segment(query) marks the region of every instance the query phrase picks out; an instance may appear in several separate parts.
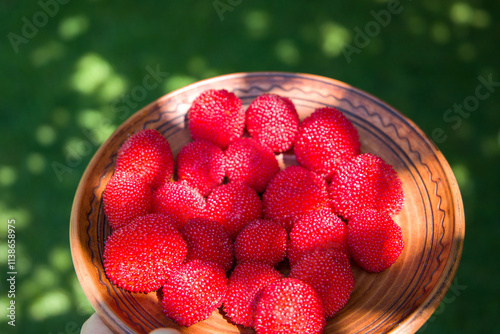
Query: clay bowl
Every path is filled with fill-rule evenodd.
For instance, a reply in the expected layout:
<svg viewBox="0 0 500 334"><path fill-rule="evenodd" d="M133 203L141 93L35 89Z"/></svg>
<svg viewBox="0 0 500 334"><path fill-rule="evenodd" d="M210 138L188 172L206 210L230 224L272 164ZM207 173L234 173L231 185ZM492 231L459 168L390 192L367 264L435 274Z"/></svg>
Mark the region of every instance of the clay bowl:
<svg viewBox="0 0 500 334"><path fill-rule="evenodd" d="M231 74L202 81L165 95L137 112L122 124L94 155L81 180L72 207L70 232L72 256L77 275L86 295L99 315L112 330L118 333L146 333L158 327L173 327L184 333L253 333L253 330L229 323L221 311L215 311L210 318L190 327L180 327L163 315L156 293L145 294L125 292L109 282L103 268L103 244L111 232L103 212L102 193L113 172L117 150L128 135L140 129L155 128L168 139L175 154L190 140L186 117L186 113L193 99L206 89L228 89L241 98L245 106L262 93L275 93L291 98L295 104L302 120L320 106L335 106L353 122L359 133L363 151L377 154L394 167L402 181L406 197L404 208L394 219L402 228L406 247L398 260L390 269L378 274L368 273L354 266L355 289L347 305L334 317L328 320L325 333L414 333L423 325L437 307L450 286L458 266L463 246L465 227L462 200L455 178L445 158L427 136L410 120L387 104L368 94L344 83L324 77L302 74L264 72ZM282 157L285 164L293 164L294 156L286 155Z"/></svg>

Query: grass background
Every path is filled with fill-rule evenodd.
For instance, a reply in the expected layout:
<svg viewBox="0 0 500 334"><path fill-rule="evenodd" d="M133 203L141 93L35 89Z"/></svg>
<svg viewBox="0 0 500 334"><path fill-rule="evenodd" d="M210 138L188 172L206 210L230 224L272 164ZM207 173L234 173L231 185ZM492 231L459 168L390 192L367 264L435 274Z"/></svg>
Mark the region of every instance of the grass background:
<svg viewBox="0 0 500 334"><path fill-rule="evenodd" d="M68 238L69 218L73 197L83 171L97 148L123 120L141 107L172 90L201 79L232 72L268 70L311 73L338 79L379 97L412 119L431 137L440 139L438 145L454 170L462 191L466 216L466 238L463 256L454 284L446 298L422 331L426 333L500 333L496 322L500 309L500 275L498 238L500 234L498 192L500 184L500 86L493 86L487 98L473 100L482 79L500 82L500 3L496 1L432 0L401 0L397 10L382 27L373 16L391 5L385 0L296 2L253 0L221 0L153 2L84 0L80 1L59 0L23 1L4 0L0 4L0 134L0 287L0 333L78 333L82 324L93 311L82 292L72 266ZM16 219L16 328L8 326L5 314L9 301L7 294L7 220ZM125 97L135 87L142 84L149 68L168 73L155 88L134 99ZM453 111L454 105L468 103L469 110L462 114ZM372 29L368 41L360 39L358 30ZM436 128L442 129L445 139L432 136ZM358 49L346 58L343 51L350 46Z"/></svg>

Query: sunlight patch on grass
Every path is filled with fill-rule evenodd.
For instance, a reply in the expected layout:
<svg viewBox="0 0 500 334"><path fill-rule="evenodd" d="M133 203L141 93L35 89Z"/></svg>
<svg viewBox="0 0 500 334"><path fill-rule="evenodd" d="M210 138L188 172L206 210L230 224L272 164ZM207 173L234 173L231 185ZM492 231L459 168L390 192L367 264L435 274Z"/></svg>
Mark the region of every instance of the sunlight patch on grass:
<svg viewBox="0 0 500 334"><path fill-rule="evenodd" d="M490 14L487 11L479 9L474 11L474 14L472 20L472 25L476 27L477 28L486 28L490 26L491 20Z"/></svg>
<svg viewBox="0 0 500 334"><path fill-rule="evenodd" d="M197 79L191 76L179 74L174 74L170 76L165 80L164 89L167 93L183 87L197 81Z"/></svg>
<svg viewBox="0 0 500 334"><path fill-rule="evenodd" d="M336 23L332 22L325 22L321 27L322 45L322 49L325 55L331 57L336 57L340 55L345 44L347 44L351 39L351 35L349 31L344 27Z"/></svg>
<svg viewBox="0 0 500 334"><path fill-rule="evenodd" d="M44 146L48 146L52 145L55 141L57 136L55 131L53 127L49 125L45 124L42 124L36 129L34 133L36 141L41 145Z"/></svg>
<svg viewBox="0 0 500 334"><path fill-rule="evenodd" d="M73 295L73 299L76 305L76 310L78 315L87 317L95 312L93 308L85 295L78 279L76 275L73 275L71 279L71 283Z"/></svg>
<svg viewBox="0 0 500 334"><path fill-rule="evenodd" d="M431 35L434 41L439 44L444 44L450 41L450 31L448 27L445 23L441 22L437 22L432 25L431 30Z"/></svg>
<svg viewBox="0 0 500 334"><path fill-rule="evenodd" d="M467 166L463 164L456 164L452 166L451 166L458 183L461 191L464 195L469 194L471 194L473 190L473 182L471 178L469 170Z"/></svg>
<svg viewBox="0 0 500 334"><path fill-rule="evenodd" d="M127 89L127 81L120 76L116 74L112 74L104 81L99 89L99 96L101 100L105 103L109 103L123 95Z"/></svg>
<svg viewBox="0 0 500 334"><path fill-rule="evenodd" d="M449 14L452 21L456 24L466 25L470 25L479 28L485 28L489 27L491 23L491 19L490 15L487 11L480 9L475 9L471 7L468 3L462 2L458 2L453 4L450 10Z"/></svg>
<svg viewBox="0 0 500 334"><path fill-rule="evenodd" d="M55 247L50 251L49 256L49 261L50 265L61 273L66 272L72 268L72 260L69 249L61 247Z"/></svg>
<svg viewBox="0 0 500 334"><path fill-rule="evenodd" d="M65 47L62 43L55 41L50 41L42 46L35 49L30 55L31 63L37 67L45 65L52 61L57 60L63 57L66 51Z"/></svg>
<svg viewBox="0 0 500 334"><path fill-rule="evenodd" d="M39 296L41 292L51 290L49 289L57 288L61 283L60 279L61 277L60 273L46 265L36 265L30 274L29 279L22 281L21 287L25 295L35 296Z"/></svg>
<svg viewBox="0 0 500 334"><path fill-rule="evenodd" d="M207 71L208 67L207 60L203 56L195 55L188 60L187 64L187 68L188 72L194 75L203 76L203 74Z"/></svg>
<svg viewBox="0 0 500 334"><path fill-rule="evenodd" d="M71 305L71 301L67 293L62 289L57 289L48 292L44 294L40 297L35 299L30 306L29 311L30 316L34 319L40 321L44 320L51 317L59 316L70 311Z"/></svg>
<svg viewBox="0 0 500 334"><path fill-rule="evenodd" d="M7 203L0 201L0 221L6 222L11 219L14 219L15 221L16 230L19 231L29 226L32 220L32 216L30 212L26 209L21 207L17 207L9 206ZM0 229L0 236L7 236L7 228L4 229Z"/></svg>
<svg viewBox="0 0 500 334"><path fill-rule="evenodd" d="M46 158L41 154L37 152L32 152L27 155L26 160L26 164L28 169L32 174L36 174L38 175L42 173L45 169L47 164Z"/></svg>
<svg viewBox="0 0 500 334"><path fill-rule="evenodd" d="M89 21L87 17L82 15L78 15L70 17L64 18L60 23L58 28L58 32L60 37L65 40L70 40L84 33L88 30L89 25Z"/></svg>
<svg viewBox="0 0 500 334"><path fill-rule="evenodd" d="M94 128L98 126L102 120L103 116L101 112L97 110L91 109L87 109L79 112L77 116L77 121L79 126L82 127L90 129Z"/></svg>
<svg viewBox="0 0 500 334"><path fill-rule="evenodd" d="M267 12L259 10L253 10L246 14L244 20L245 25L249 36L253 38L260 38L264 36L269 29L271 18Z"/></svg>
<svg viewBox="0 0 500 334"><path fill-rule="evenodd" d="M5 165L1 166L0 167L0 186L4 187L8 187L13 185L17 180L18 178L18 174L15 168L11 166Z"/></svg>
<svg viewBox="0 0 500 334"><path fill-rule="evenodd" d="M100 56L94 53L88 53L80 58L77 64L75 73L72 78L72 86L78 91L86 95L90 95L109 78L113 71L111 65L104 59Z"/></svg>
<svg viewBox="0 0 500 334"><path fill-rule="evenodd" d="M452 5L452 6L450 10L450 17L453 22L457 24L466 24L472 21L473 15L473 10L470 5L464 2L457 2Z"/></svg>
<svg viewBox="0 0 500 334"><path fill-rule="evenodd" d="M71 120L71 116L67 109L61 108L55 108L51 113L51 118L52 124L57 125L55 126L63 127L67 126L70 120Z"/></svg>
<svg viewBox="0 0 500 334"><path fill-rule="evenodd" d="M297 65L300 61L300 51L292 40L285 39L278 41L275 47L275 53L278 59L282 62L288 65Z"/></svg>

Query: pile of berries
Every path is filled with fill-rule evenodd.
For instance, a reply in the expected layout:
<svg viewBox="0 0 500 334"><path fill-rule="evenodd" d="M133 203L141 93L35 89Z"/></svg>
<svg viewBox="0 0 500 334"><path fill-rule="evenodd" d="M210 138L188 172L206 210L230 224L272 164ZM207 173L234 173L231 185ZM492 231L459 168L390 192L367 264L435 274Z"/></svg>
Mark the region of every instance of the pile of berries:
<svg viewBox="0 0 500 334"><path fill-rule="evenodd" d="M107 276L113 284L128 291L146 293L158 290L164 314L182 326L188 326L205 319L217 308L221 308L232 323L254 328L257 333L321 333L328 319L345 306L355 286L351 262L370 272L380 272L391 266L403 251L404 243L401 229L392 218L402 209L404 198L401 182L393 168L376 155L361 152L357 129L339 110L329 107L319 108L301 122L292 100L275 94L264 94L256 98L245 111L238 96L225 90L207 90L195 99L187 114L192 141L180 150L175 161L168 141L154 129L142 130L130 136L117 152L116 169L103 194L104 212L113 231L105 243L104 266ZM281 169L275 156L283 152L294 153L298 164Z"/></svg>

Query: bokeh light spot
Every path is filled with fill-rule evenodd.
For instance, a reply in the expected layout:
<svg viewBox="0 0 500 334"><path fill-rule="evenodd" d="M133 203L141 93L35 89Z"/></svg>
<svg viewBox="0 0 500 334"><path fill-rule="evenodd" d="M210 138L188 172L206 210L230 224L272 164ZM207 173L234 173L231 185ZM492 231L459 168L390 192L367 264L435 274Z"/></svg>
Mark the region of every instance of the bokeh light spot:
<svg viewBox="0 0 500 334"><path fill-rule="evenodd" d="M264 36L268 30L270 25L271 20L270 16L267 12L258 10L254 10L247 13L244 20L249 36L255 38L259 38Z"/></svg>
<svg viewBox="0 0 500 334"><path fill-rule="evenodd" d="M87 109L78 113L78 118L77 118L79 126L90 129L98 126L102 119L102 116L100 112L96 110L92 109Z"/></svg>
<svg viewBox="0 0 500 334"><path fill-rule="evenodd" d="M56 269L60 272L65 272L71 269L72 267L72 261L70 253L68 249L60 247L57 247L52 249L49 255L49 261L52 267Z"/></svg>
<svg viewBox="0 0 500 334"><path fill-rule="evenodd" d="M71 118L71 116L67 109L61 108L57 108L52 111L51 116L52 123L58 126L62 127L67 126Z"/></svg>
<svg viewBox="0 0 500 334"><path fill-rule="evenodd" d="M434 41L440 44L444 44L448 42L450 38L450 33L449 29L447 25L441 22L437 22L432 26L431 30L431 34Z"/></svg>
<svg viewBox="0 0 500 334"><path fill-rule="evenodd" d="M189 59L187 63L187 67L188 71L194 75L198 75L201 76L206 72L207 68L207 61L204 57L200 56L193 56L193 57Z"/></svg>
<svg viewBox="0 0 500 334"><path fill-rule="evenodd" d="M284 39L286 40L281 40L276 44L275 51L277 58L287 65L295 65L299 63L300 59L300 54L299 50L295 44L292 40Z"/></svg>
<svg viewBox="0 0 500 334"><path fill-rule="evenodd" d="M82 15L78 15L63 19L59 25L58 31L61 38L65 40L69 40L74 38L84 33L88 30L89 22L88 18Z"/></svg>
<svg viewBox="0 0 500 334"><path fill-rule="evenodd" d="M337 23L332 22L328 22L323 24L321 28L322 42L322 49L325 55L331 57L335 57L341 54L343 48L346 43L351 39L351 35L349 31L345 28Z"/></svg>
<svg viewBox="0 0 500 334"><path fill-rule="evenodd" d="M176 75L172 75L166 79L164 88L166 92L170 92L195 82L197 79L191 76L175 74Z"/></svg>
<svg viewBox="0 0 500 334"><path fill-rule="evenodd" d="M473 16L473 10L470 6L470 5L464 2L458 2L454 4L453 4L450 10L450 16L452 21L458 24L466 24L470 22L472 20Z"/></svg>
<svg viewBox="0 0 500 334"><path fill-rule="evenodd" d="M466 165L462 164L456 164L452 166L452 169L456 178L458 183L461 190L464 194L470 194L472 190L473 186L473 183L471 179L469 170Z"/></svg>
<svg viewBox="0 0 500 334"><path fill-rule="evenodd" d="M47 43L42 46L37 48L31 53L30 58L33 65L37 67L45 65L52 61L57 60L63 57L65 52L65 47L60 42L52 41Z"/></svg>
<svg viewBox="0 0 500 334"><path fill-rule="evenodd" d="M127 83L125 79L120 76L116 74L112 74L105 80L99 90L99 96L103 102L108 103L118 98L125 93L127 87Z"/></svg>
<svg viewBox="0 0 500 334"><path fill-rule="evenodd" d="M71 301L66 292L61 289L56 290L52 291L46 293L40 297L35 299L31 305L29 311L30 315L33 319L41 321L51 317L59 316L64 313L68 312L71 306Z"/></svg>
<svg viewBox="0 0 500 334"><path fill-rule="evenodd" d="M472 25L476 27L477 28L486 28L490 25L491 21L491 19L490 15L487 11L479 9L475 10L472 19Z"/></svg>
<svg viewBox="0 0 500 334"><path fill-rule="evenodd" d="M48 125L40 125L35 131L35 138L40 145L44 146L48 146L54 143L56 139L56 133L52 126Z"/></svg>
<svg viewBox="0 0 500 334"><path fill-rule="evenodd" d="M36 295L38 291L49 290L55 288L60 284L60 275L55 271L51 268L45 265L38 265L31 271L29 279L23 281L21 287L26 295Z"/></svg>
<svg viewBox="0 0 500 334"><path fill-rule="evenodd" d="M27 155L26 160L27 167L30 172L34 174L41 174L45 169L47 164L46 159L43 155L37 152L32 152Z"/></svg>
<svg viewBox="0 0 500 334"><path fill-rule="evenodd" d="M111 75L112 71L111 65L108 62L98 55L94 53L90 53L81 57L77 64L77 68L72 78L73 87L80 92L87 95L92 93Z"/></svg>
<svg viewBox="0 0 500 334"><path fill-rule="evenodd" d="M7 187L13 185L17 180L18 174L16 170L13 167L9 166L0 166L0 186Z"/></svg>

